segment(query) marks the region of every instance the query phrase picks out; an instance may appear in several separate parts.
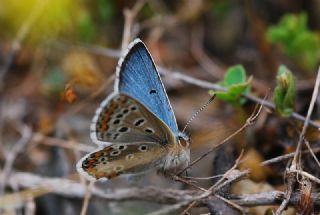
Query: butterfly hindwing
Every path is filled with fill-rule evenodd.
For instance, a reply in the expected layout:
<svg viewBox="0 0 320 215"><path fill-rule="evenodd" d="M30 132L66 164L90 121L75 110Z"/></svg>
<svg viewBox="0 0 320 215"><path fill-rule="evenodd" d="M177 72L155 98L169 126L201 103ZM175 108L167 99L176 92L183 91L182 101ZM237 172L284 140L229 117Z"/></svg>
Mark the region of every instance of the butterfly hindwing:
<svg viewBox="0 0 320 215"><path fill-rule="evenodd" d="M147 142L156 142L160 144L165 144L174 138L172 133L166 125L138 101L124 94L114 94L101 104L100 108L97 111L91 126L91 137L94 142L104 145L109 145L113 143L124 143Z"/></svg>
<svg viewBox="0 0 320 215"><path fill-rule="evenodd" d="M165 123L177 137L178 135L178 129L175 117L168 99L158 72L150 54L142 41L137 39L130 44L126 54L123 58L119 60L117 71L117 77L118 79L115 87L115 91L126 94L134 98L143 104Z"/></svg>
<svg viewBox="0 0 320 215"><path fill-rule="evenodd" d="M87 155L78 162L77 167L78 171L85 175L89 180L95 180L103 178L110 179L121 174L132 174L145 171L151 167L158 165L166 154L166 147L152 142L149 143L144 143L120 144L111 145Z"/></svg>

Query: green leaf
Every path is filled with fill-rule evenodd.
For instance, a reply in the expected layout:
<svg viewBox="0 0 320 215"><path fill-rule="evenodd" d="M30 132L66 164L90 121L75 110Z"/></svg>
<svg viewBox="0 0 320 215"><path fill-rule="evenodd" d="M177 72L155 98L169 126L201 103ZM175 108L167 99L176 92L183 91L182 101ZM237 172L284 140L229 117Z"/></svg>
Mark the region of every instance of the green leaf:
<svg viewBox="0 0 320 215"><path fill-rule="evenodd" d="M227 89L226 91L209 91L210 95L211 94L215 93L217 97L221 99L222 100L227 101L233 103L241 103L245 102L244 100L240 101L239 99L241 94L244 93L249 93L249 89L252 78L246 79L246 74L245 70L242 65L235 65L237 66L230 67L227 71L222 82L219 84Z"/></svg>
<svg viewBox="0 0 320 215"><path fill-rule="evenodd" d="M278 70L277 77L276 76L277 81L277 85L275 88L273 98L276 108L277 113L278 113L283 117L289 117L292 113L294 111L295 103L296 91L296 87L295 78L289 69L283 65L281 65Z"/></svg>
<svg viewBox="0 0 320 215"><path fill-rule="evenodd" d="M233 66L228 69L224 77L223 86L228 87L232 86L232 85L244 83L246 79L246 75L245 70L242 65L235 65L237 66Z"/></svg>
<svg viewBox="0 0 320 215"><path fill-rule="evenodd" d="M307 15L304 13L298 15L292 14L288 14L282 17L279 23L275 25L268 28L266 35L268 40L272 43L277 44L281 47L285 54L297 61L297 62L301 67L310 71L314 70L317 66L320 59L320 37L317 33L312 31L308 29L307 19Z"/></svg>

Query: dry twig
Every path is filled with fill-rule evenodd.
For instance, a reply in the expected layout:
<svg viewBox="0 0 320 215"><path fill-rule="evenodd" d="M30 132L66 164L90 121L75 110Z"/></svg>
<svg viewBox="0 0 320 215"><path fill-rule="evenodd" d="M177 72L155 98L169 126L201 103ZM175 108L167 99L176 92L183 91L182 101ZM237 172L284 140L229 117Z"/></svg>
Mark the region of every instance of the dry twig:
<svg viewBox="0 0 320 215"><path fill-rule="evenodd" d="M5 162L2 173L0 176L0 195L3 194L6 183L8 179L10 172L11 174L12 167L17 156L20 152L24 150L26 144L30 141L32 133L31 129L26 125L23 125L21 128L20 133L21 131L21 137L18 142L16 142L11 151L7 154Z"/></svg>
<svg viewBox="0 0 320 215"><path fill-rule="evenodd" d="M174 204L193 200L204 192L197 190L181 190L169 189L154 187L133 188L123 189L118 189L110 192L110 190L103 190L93 187L92 192L92 197L103 199L107 201L117 201L140 200L153 202L163 204ZM21 188L27 189L42 190L44 187L46 191L40 195L44 195L50 192L62 196L70 198L78 198L82 199L84 196L87 188L82 184L69 179L59 178L53 178L43 177L29 173L18 172L10 174L7 184L9 186L9 181ZM249 207L264 205L278 205L285 197L285 193L278 191L273 191L269 192L265 192L253 194L244 194L236 196L231 196L230 200L239 205ZM11 196L9 199L9 194L4 196L0 197L0 209L11 207L14 202ZM294 192L289 201L290 205L296 205L300 198L301 192ZM320 193L312 193L311 196L316 207L320 206ZM229 182L231 183L235 180Z"/></svg>
<svg viewBox="0 0 320 215"><path fill-rule="evenodd" d="M91 195L93 187L95 182L94 181L90 181L88 185L87 186L86 193L85 191L84 199L80 215L84 215L86 214L89 203L89 202Z"/></svg>
<svg viewBox="0 0 320 215"><path fill-rule="evenodd" d="M301 162L302 161L298 158L301 158L301 153L300 151L304 138L310 118L312 112L317 98L320 84L320 69L319 67L318 71L314 89L309 107L306 118L304 122L304 125L300 134L298 142L294 156L290 166L286 171L287 184L286 187L286 197L277 210L275 214L278 215L282 214L282 213L286 208L289 203L291 196L293 192L293 187L299 175L303 176L304 177L308 176L308 178L312 180L311 178L316 178L315 176L311 177L311 175L306 173L302 171Z"/></svg>
<svg viewBox="0 0 320 215"><path fill-rule="evenodd" d="M121 49L122 51L126 49L128 45L132 38L131 39L132 33L132 28L134 20L139 11L140 11L146 2L146 0L138 0L135 4L132 9L125 9L124 12L125 21L124 26L123 36Z"/></svg>
<svg viewBox="0 0 320 215"><path fill-rule="evenodd" d="M263 161L260 165L263 166L269 165L275 163L287 160L294 157L295 152L291 152L293 153L290 153L276 157L273 158L268 160ZM319 153L320 151L320 147L311 148L313 149L311 150L315 153ZM309 150L305 150L300 153L305 154L311 153L310 152Z"/></svg>

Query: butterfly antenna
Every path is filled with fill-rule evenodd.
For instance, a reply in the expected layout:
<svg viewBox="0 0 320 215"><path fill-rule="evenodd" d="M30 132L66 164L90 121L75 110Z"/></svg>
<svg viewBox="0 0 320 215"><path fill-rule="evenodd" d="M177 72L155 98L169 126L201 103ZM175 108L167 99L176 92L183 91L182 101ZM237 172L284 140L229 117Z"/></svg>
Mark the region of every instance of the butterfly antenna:
<svg viewBox="0 0 320 215"><path fill-rule="evenodd" d="M214 94L200 109L196 111L188 121L182 131L182 133L184 133L186 129L189 125L199 113L203 111L214 99L216 96L216 94Z"/></svg>

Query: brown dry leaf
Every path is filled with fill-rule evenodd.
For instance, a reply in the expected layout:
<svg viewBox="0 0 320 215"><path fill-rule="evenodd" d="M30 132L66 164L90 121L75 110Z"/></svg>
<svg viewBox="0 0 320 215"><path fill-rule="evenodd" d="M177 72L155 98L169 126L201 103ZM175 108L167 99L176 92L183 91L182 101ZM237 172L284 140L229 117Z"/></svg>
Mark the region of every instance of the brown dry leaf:
<svg viewBox="0 0 320 215"><path fill-rule="evenodd" d="M96 88L102 85L103 79L101 72L94 59L92 56L85 52L71 52L65 56L63 62L62 61L62 66L64 70L70 78L70 79L73 83L83 87Z"/></svg>
<svg viewBox="0 0 320 215"><path fill-rule="evenodd" d="M267 176L267 172L268 172L266 167L260 165L260 163L264 160L260 153L256 150L252 148L253 149L249 149L245 154L243 158L243 162L239 166L241 170L248 169L250 169L251 173L250 172L250 177L252 180L260 182L265 180Z"/></svg>
<svg viewBox="0 0 320 215"><path fill-rule="evenodd" d="M77 96L75 92L74 91L73 86L72 88L71 84L67 84L65 88L65 89L63 97L67 102L71 104L72 103L73 103L77 100Z"/></svg>

